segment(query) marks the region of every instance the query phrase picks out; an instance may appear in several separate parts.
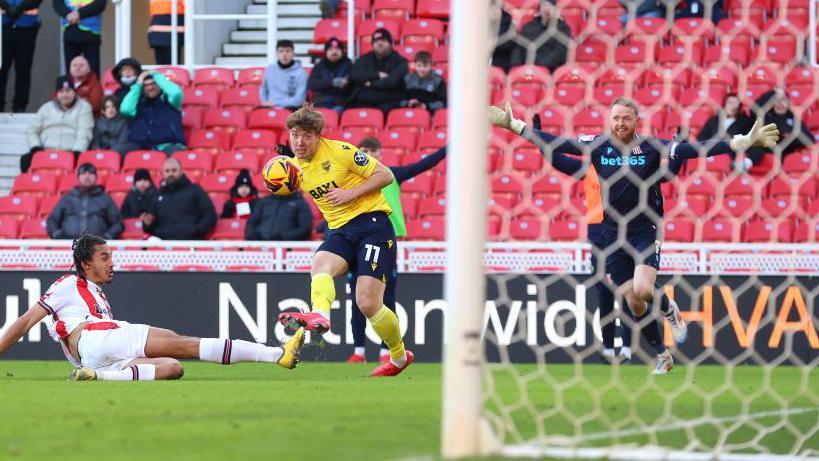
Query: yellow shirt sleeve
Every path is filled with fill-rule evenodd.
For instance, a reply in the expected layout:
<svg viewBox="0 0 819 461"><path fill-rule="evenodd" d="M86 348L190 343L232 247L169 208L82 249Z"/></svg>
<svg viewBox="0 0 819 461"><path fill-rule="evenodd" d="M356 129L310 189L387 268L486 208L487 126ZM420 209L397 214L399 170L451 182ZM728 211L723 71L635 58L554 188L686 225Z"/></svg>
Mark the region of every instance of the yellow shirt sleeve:
<svg viewBox="0 0 819 461"><path fill-rule="evenodd" d="M373 174L376 165L378 161L372 157L357 149L355 146L344 143L352 150L344 150L340 149L333 151L337 156L338 161L350 171L357 175L367 179Z"/></svg>

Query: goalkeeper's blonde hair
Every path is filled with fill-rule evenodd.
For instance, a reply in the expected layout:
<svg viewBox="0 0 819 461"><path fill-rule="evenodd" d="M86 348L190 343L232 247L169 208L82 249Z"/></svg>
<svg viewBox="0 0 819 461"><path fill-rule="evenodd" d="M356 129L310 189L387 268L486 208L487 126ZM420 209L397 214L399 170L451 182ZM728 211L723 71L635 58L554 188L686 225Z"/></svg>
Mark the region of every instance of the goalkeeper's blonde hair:
<svg viewBox="0 0 819 461"><path fill-rule="evenodd" d="M639 114L639 109L635 101L629 98L625 97L619 97L614 100L610 107L611 108L618 105L630 108L634 111L635 116L639 117L640 113Z"/></svg>
<svg viewBox="0 0 819 461"><path fill-rule="evenodd" d="M313 105L309 102L305 102L300 108L289 115L286 119L286 125L289 131L296 128L300 128L306 131L315 133L320 136L324 126L324 117L320 112L313 110Z"/></svg>

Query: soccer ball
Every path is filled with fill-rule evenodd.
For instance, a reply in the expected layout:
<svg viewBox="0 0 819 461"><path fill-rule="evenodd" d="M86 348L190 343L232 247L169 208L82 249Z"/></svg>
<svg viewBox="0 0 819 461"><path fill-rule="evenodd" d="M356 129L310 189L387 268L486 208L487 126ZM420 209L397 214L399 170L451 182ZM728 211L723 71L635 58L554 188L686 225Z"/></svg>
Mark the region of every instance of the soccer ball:
<svg viewBox="0 0 819 461"><path fill-rule="evenodd" d="M302 178L302 173L301 169L295 160L286 156L276 156L268 161L265 165L262 171L263 179L266 187L271 194L282 196L290 195L299 189Z"/></svg>

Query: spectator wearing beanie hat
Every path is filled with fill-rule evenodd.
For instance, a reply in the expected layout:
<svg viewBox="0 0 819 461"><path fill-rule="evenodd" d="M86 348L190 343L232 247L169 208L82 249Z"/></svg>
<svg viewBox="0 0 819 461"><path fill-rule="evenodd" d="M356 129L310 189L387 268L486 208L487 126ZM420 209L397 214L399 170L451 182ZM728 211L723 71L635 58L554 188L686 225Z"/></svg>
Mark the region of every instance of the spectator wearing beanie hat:
<svg viewBox="0 0 819 461"><path fill-rule="evenodd" d="M313 103L315 107L329 108L338 112L342 111L349 88L349 79L352 66L352 61L345 55L343 43L338 39L334 37L326 41L324 57L315 64L308 80L308 88L313 94Z"/></svg>
<svg viewBox="0 0 819 461"><path fill-rule="evenodd" d="M78 185L71 189L57 204L47 219L47 231L49 236L54 239L66 239L73 238L83 233L98 235L108 239L114 239L118 238L123 229L122 219L115 203L111 198L97 182L97 171L95 165L88 163L84 163L77 168Z"/></svg>
<svg viewBox="0 0 819 461"><path fill-rule="evenodd" d="M34 121L29 127L26 135L29 146L29 152L21 157L20 162L21 172L27 172L33 156L36 151L44 149L52 149L73 151L77 158L82 151L87 149L91 140L94 123L91 106L84 100L78 97L71 78L67 76L60 76L56 82L56 91L54 99L42 105L37 112Z"/></svg>
<svg viewBox="0 0 819 461"><path fill-rule="evenodd" d="M121 208L122 217L126 219L133 218L140 218L142 214L150 212L153 208L158 195L158 190L155 186L149 173L146 169L137 169L134 174L133 186L126 196Z"/></svg>
<svg viewBox="0 0 819 461"><path fill-rule="evenodd" d="M372 35L373 50L362 56L353 64L350 78L352 83L352 87L348 107L377 107L386 113L395 108L399 107L403 94L404 77L409 73L408 61L392 48L393 38L387 29L381 28L374 31Z"/></svg>
<svg viewBox="0 0 819 461"><path fill-rule="evenodd" d="M234 184L230 191L230 199L225 203L221 214L221 218L237 218L248 219L255 206L258 196L258 191L252 183L250 172L246 169L242 169L237 176Z"/></svg>

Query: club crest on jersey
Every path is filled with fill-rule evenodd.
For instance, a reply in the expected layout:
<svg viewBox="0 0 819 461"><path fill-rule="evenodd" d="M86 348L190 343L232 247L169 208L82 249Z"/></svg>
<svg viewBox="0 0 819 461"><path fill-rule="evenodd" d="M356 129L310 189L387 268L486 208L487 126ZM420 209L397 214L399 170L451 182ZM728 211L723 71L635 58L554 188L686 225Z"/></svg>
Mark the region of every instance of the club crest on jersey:
<svg viewBox="0 0 819 461"><path fill-rule="evenodd" d="M354 162L359 166L363 167L367 165L369 161L367 155L363 152L359 150L355 152L354 158Z"/></svg>
<svg viewBox="0 0 819 461"><path fill-rule="evenodd" d="M633 146L632 153L634 155L641 155L643 154L640 146L639 145L634 147Z"/></svg>
<svg viewBox="0 0 819 461"><path fill-rule="evenodd" d="M326 161L321 163L321 167L324 172L327 173L330 171L331 166L331 162L330 161Z"/></svg>

